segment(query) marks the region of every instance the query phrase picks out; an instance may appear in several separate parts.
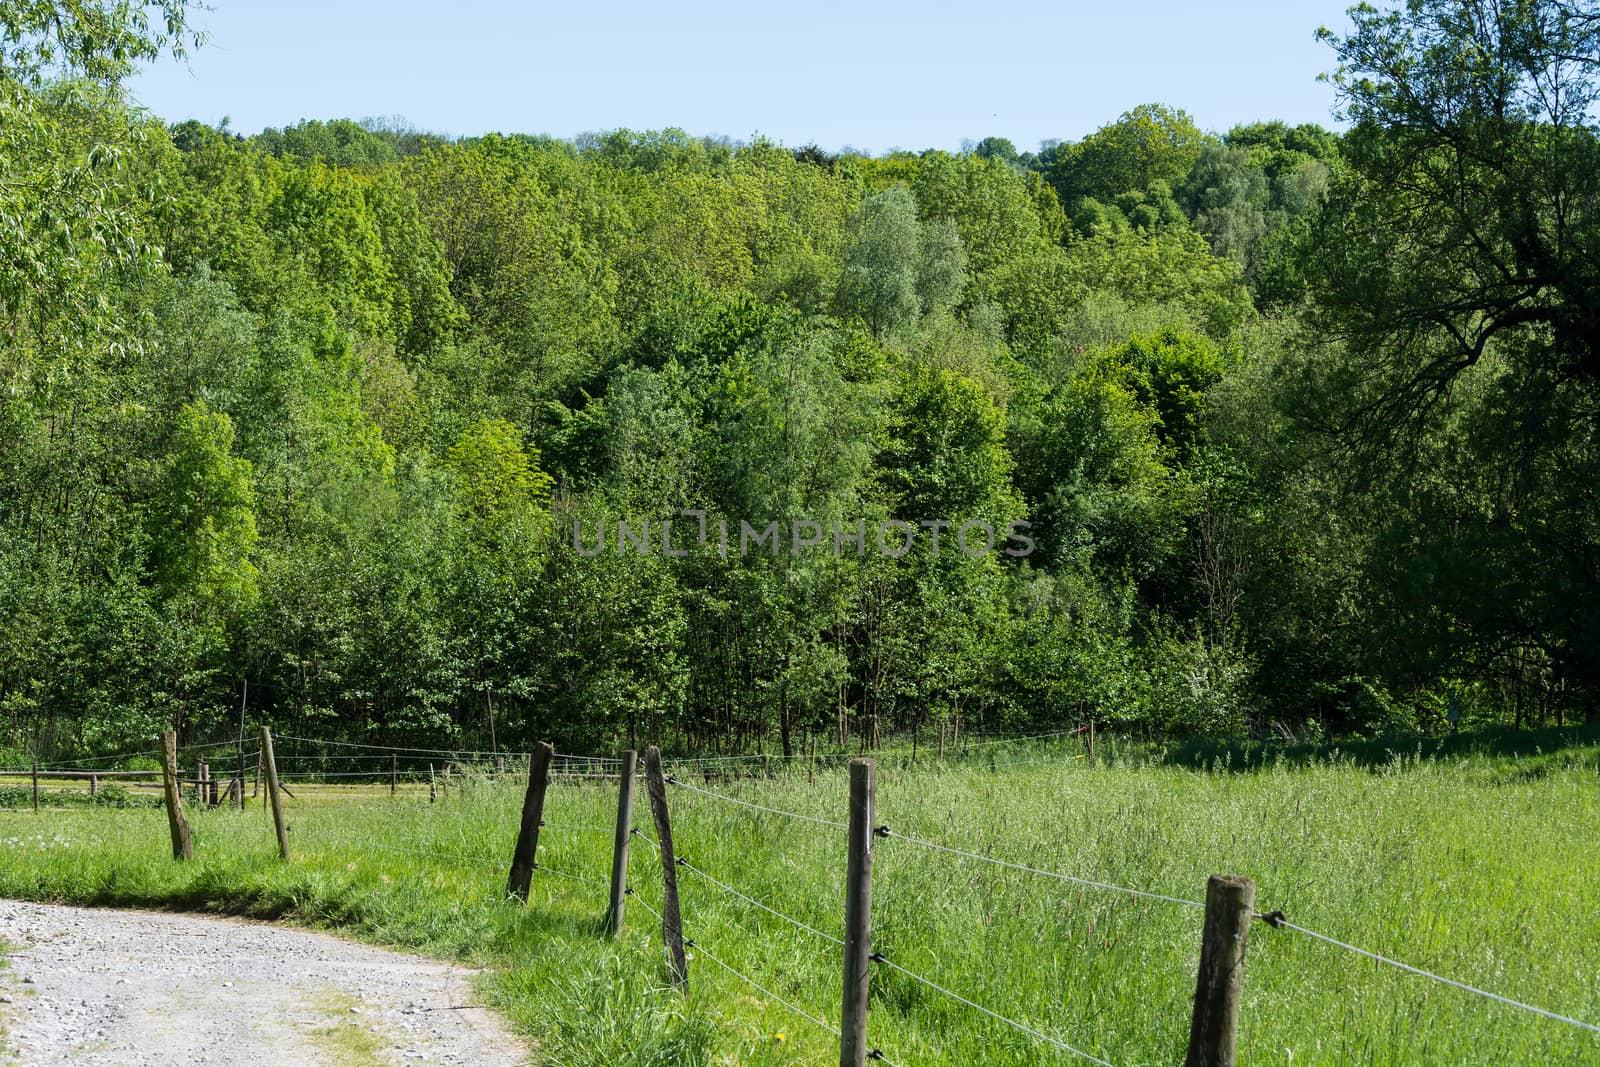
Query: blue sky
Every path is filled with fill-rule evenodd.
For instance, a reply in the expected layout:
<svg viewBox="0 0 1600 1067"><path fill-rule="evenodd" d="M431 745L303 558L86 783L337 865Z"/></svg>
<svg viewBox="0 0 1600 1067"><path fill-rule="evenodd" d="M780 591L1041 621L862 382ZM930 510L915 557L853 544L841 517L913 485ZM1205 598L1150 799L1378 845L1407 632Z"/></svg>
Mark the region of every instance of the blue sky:
<svg viewBox="0 0 1600 1067"><path fill-rule="evenodd" d="M1343 28L1348 0L1242 0L1208 5L1189 0L1126 0L1122 3L946 4L936 0L810 4L578 2L567 3L251 0L218 0L196 16L213 40L184 66L167 60L142 72L132 83L133 96L165 119L230 120L245 133L304 119L400 114L421 128L459 135L495 130L571 136L588 130L680 126L696 134L765 135L793 146L815 142L828 149L957 148L963 139L998 134L1029 150L1045 138L1078 139L1140 102L1159 101L1185 108L1208 130L1263 118L1331 123L1332 92L1315 77L1331 66L1331 53L1312 37L1319 24Z"/></svg>

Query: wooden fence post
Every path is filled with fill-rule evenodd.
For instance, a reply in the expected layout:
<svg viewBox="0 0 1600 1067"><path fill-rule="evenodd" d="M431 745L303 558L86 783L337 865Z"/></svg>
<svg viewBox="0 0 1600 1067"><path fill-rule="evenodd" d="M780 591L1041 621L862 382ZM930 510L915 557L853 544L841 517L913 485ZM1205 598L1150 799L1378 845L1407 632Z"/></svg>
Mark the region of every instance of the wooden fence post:
<svg viewBox="0 0 1600 1067"><path fill-rule="evenodd" d="M610 889L610 905L607 924L608 932L615 937L622 929L632 825L632 810L637 761L637 751L628 749L622 756Z"/></svg>
<svg viewBox="0 0 1600 1067"><path fill-rule="evenodd" d="M1093 762L1095 757L1094 752L1096 731L1095 722L1092 717L1088 723L1087 746L1087 758L1089 762Z"/></svg>
<svg viewBox="0 0 1600 1067"><path fill-rule="evenodd" d="M669 956L674 985L681 987L688 985L687 962L683 942L676 870L677 863L673 845L665 782L658 747L652 745L646 749L646 780L663 868L663 936Z"/></svg>
<svg viewBox="0 0 1600 1067"><path fill-rule="evenodd" d="M429 762L429 800L431 805L437 801L437 783L434 766L433 762Z"/></svg>
<svg viewBox="0 0 1600 1067"><path fill-rule="evenodd" d="M243 736L243 728L241 723L241 729L237 751L237 773L233 785L237 790L238 810L242 812L245 808L245 791L246 769Z"/></svg>
<svg viewBox="0 0 1600 1067"><path fill-rule="evenodd" d="M507 895L525 904L529 893L533 871L536 867L538 837L550 766L554 753L553 746L540 741L531 754L528 785L524 800L518 836L508 879Z"/></svg>
<svg viewBox="0 0 1600 1067"><path fill-rule="evenodd" d="M92 798L98 794L98 776L91 773L89 780L89 794Z"/></svg>
<svg viewBox="0 0 1600 1067"><path fill-rule="evenodd" d="M397 779L398 775L397 760L397 754L391 752L391 798L397 796Z"/></svg>
<svg viewBox="0 0 1600 1067"><path fill-rule="evenodd" d="M1242 973L1255 896L1255 883L1247 878L1215 874L1208 879L1202 945L1187 1056L1184 1067L1233 1067L1235 1060L1235 1037L1242 982Z"/></svg>
<svg viewBox="0 0 1600 1067"><path fill-rule="evenodd" d="M875 787L875 764L871 759L857 758L850 762L850 805L847 870L845 885L845 942L843 952L843 991L841 1011L840 1067L863 1067L869 1052L866 1035L870 978L871 875L873 858Z"/></svg>
<svg viewBox="0 0 1600 1067"><path fill-rule="evenodd" d="M39 810L38 764L36 756L32 760L32 808L36 814Z"/></svg>
<svg viewBox="0 0 1600 1067"><path fill-rule="evenodd" d="M274 823L281 859L288 860L290 856L287 828L284 820L280 792L280 788L271 735L269 727L263 726L261 730L261 746L262 760L265 771L267 792Z"/></svg>
<svg viewBox="0 0 1600 1067"><path fill-rule="evenodd" d="M177 739L175 731L163 732L162 744L163 783L174 859L187 860L192 859L192 847L188 825L183 812L177 765Z"/></svg>

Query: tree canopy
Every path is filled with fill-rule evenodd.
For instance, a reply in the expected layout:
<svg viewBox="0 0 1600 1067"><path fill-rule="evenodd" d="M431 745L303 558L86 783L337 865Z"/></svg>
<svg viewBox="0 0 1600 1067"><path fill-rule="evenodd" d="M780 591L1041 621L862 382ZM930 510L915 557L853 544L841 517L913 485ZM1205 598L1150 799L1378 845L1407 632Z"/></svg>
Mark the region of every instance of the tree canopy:
<svg viewBox="0 0 1600 1067"><path fill-rule="evenodd" d="M1480 723L1593 714L1600 694L1599 605L1600 145L1595 124L1600 10L1575 0L1420 0L1352 10L1349 34L1326 34L1347 131L1266 121L1207 133L1176 106L1140 104L1081 140L1025 149L994 135L959 150L866 154L617 128L577 138L431 135L397 119L310 119L249 136L191 121L168 127L133 107L121 85L134 64L199 45L184 3L0 2L0 742L113 749L166 723L196 735L226 730L244 697L264 721L353 737L485 740L491 693L499 741L794 748L810 736L873 744L892 731L1054 729L1092 718L1166 735L1342 736L1440 728L1451 695Z"/></svg>

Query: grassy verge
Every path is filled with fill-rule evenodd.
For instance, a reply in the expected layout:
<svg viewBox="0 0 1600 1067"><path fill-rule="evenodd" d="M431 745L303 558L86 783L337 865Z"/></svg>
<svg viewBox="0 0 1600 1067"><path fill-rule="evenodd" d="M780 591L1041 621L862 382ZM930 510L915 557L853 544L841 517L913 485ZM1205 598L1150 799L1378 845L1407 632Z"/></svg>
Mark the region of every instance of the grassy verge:
<svg viewBox="0 0 1600 1067"><path fill-rule="evenodd" d="M289 801L294 861L280 864L261 811L194 814L195 862L171 862L160 810L0 812L0 895L90 904L159 907L281 918L495 967L486 993L533 1041L537 1063L568 1065L814 1064L838 1055L832 1036L710 961L709 954L826 1021L838 1017L838 949L748 904L688 870L680 873L687 935L701 944L687 997L667 989L657 924L635 904L620 938L602 936L603 884L608 871L614 785L553 785L532 896L526 908L504 902L504 877L521 796L517 784L470 779L433 805L415 798ZM1591 919L1600 904L1600 754L1576 746L1530 762L1480 756L1432 760L1266 762L1247 772L1129 761L1091 767L1056 748L1009 767L882 768L878 818L896 831L1078 876L1198 900L1210 872L1254 876L1262 909L1283 908L1294 921L1449 976L1586 1020L1600 1020L1600 944ZM913 971L1120 1066L1182 1061L1201 913L961 860L892 838L879 842L875 876L875 948ZM1295 934L1259 926L1252 934L1239 1043L1252 1064L1580 1064L1600 1057L1600 1038L1368 963ZM680 855L723 882L831 935L842 931L843 834L677 789L671 795ZM874 976L871 1039L899 1064L1057 1064L1071 1059L881 966ZM754 802L829 819L845 818L845 776L830 772L708 785ZM660 907L660 864L648 843L637 843L630 879L642 901ZM642 797L636 823L650 825Z"/></svg>

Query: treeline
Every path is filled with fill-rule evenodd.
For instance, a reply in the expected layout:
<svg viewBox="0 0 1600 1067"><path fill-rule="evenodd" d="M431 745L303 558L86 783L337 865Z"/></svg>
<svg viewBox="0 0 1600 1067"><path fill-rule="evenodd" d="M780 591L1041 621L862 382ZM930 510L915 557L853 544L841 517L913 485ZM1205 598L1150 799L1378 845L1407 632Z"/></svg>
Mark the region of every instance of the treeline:
<svg viewBox="0 0 1600 1067"><path fill-rule="evenodd" d="M1206 135L1181 110L1144 105L1084 139L1026 154L993 137L964 151L866 156L620 130L567 142L544 137L436 138L395 121L306 123L249 137L191 122L169 128L130 107L117 82L129 59L155 56L187 33L181 3L156 4L164 34L96 4L67 6L64 23L0 0L14 54L0 82L0 714L13 742L47 749L116 748L172 723L191 736L225 731L240 715L326 736L603 745L624 737L698 748L876 742L891 730L1043 730L1095 719L1156 734L1346 735L1441 727L1451 709L1484 722L1594 714L1599 459L1584 269L1600 147L1588 127L1496 107L1487 73L1430 139L1413 98L1347 77L1350 134L1269 122ZM1333 47L1350 73L1417 26L1374 11ZM1407 16L1466 49L1475 30L1425 2ZM70 32L85 10L100 13L93 35Z"/></svg>

